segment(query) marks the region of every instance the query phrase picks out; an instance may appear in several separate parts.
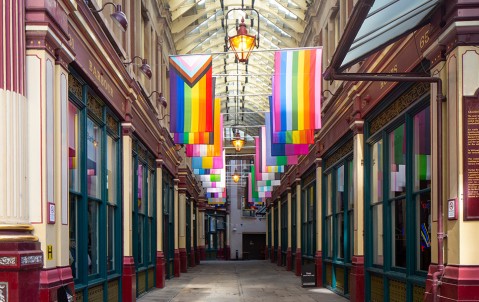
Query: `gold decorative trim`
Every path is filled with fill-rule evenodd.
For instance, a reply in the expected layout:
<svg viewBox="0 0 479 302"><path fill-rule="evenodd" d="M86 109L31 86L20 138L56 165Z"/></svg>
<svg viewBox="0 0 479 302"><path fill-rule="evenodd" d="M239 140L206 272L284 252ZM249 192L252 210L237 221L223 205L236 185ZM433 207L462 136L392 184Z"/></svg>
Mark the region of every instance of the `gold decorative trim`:
<svg viewBox="0 0 479 302"><path fill-rule="evenodd" d="M381 276L377 276L373 275L371 277L371 302L383 302L384 298L384 288L383 284L384 280Z"/></svg>
<svg viewBox="0 0 479 302"><path fill-rule="evenodd" d="M426 288L416 285L414 285L413 290L413 302L422 302L424 297L425 289Z"/></svg>
<svg viewBox="0 0 479 302"><path fill-rule="evenodd" d="M78 80L71 74L69 74L68 79L68 90L79 99L81 100L82 98L82 86Z"/></svg>
<svg viewBox="0 0 479 302"><path fill-rule="evenodd" d="M370 126L370 134L372 135L378 131L388 123L399 115L413 103L430 90L430 83L416 83L408 90L404 93L391 104L384 110L375 118L371 121Z"/></svg>
<svg viewBox="0 0 479 302"><path fill-rule="evenodd" d="M36 242L38 241L38 237L31 234L34 228L32 225L20 224L4 224L0 226L0 242L16 242L21 241Z"/></svg>
<svg viewBox="0 0 479 302"><path fill-rule="evenodd" d="M326 159L325 164L325 168L327 169L337 163L340 159L344 157L348 154L352 152L354 147L353 140L351 139L343 145L332 155L328 158Z"/></svg>
<svg viewBox="0 0 479 302"><path fill-rule="evenodd" d="M119 124L115 118L112 115L108 114L107 115L107 119L106 124L109 129L116 134L118 134Z"/></svg>
<svg viewBox="0 0 479 302"><path fill-rule="evenodd" d="M31 231L35 228L31 225L23 224L3 224L1 225L0 226L0 231L8 230L9 231Z"/></svg>
<svg viewBox="0 0 479 302"><path fill-rule="evenodd" d="M99 100L90 93L88 93L87 96L87 106L90 111L91 112L97 117L100 119L102 119L102 111L103 107Z"/></svg>
<svg viewBox="0 0 479 302"><path fill-rule="evenodd" d="M390 301L406 301L407 295L406 285L405 283L393 280L389 280Z"/></svg>

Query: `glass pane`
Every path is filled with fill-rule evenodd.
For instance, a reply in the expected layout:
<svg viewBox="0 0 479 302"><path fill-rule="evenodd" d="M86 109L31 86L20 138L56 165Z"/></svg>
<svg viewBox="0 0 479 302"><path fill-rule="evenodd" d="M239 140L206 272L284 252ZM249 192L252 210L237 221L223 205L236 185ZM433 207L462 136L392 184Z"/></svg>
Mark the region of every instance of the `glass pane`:
<svg viewBox="0 0 479 302"><path fill-rule="evenodd" d="M149 237L149 250L150 252L148 253L149 257L148 262L151 263L153 262L154 256L155 254L156 256L156 250L153 246L153 238L154 232L153 227L154 227L152 218L150 218L148 219Z"/></svg>
<svg viewBox="0 0 479 302"><path fill-rule="evenodd" d="M148 216L150 216L150 217L154 216L154 208L155 200L154 195L155 179L154 174L152 170L149 170L148 175L148 193L149 191L148 200Z"/></svg>
<svg viewBox="0 0 479 302"><path fill-rule="evenodd" d="M429 107L414 116L414 141L413 145L414 157L414 189L415 191L431 187L431 151L430 116L430 110Z"/></svg>
<svg viewBox="0 0 479 302"><path fill-rule="evenodd" d="M333 237L333 225L332 216L329 216L326 221L327 235L328 254L327 255L328 257L332 257L333 245L332 239Z"/></svg>
<svg viewBox="0 0 479 302"><path fill-rule="evenodd" d="M115 269L115 235L114 237L115 231L115 208L112 206L108 206L107 211L107 271L111 271Z"/></svg>
<svg viewBox="0 0 479 302"><path fill-rule="evenodd" d="M389 134L389 147L390 177L390 191L389 195L391 198L394 197L404 195L406 191L406 155L405 157L406 149L406 140L405 125L403 124L397 128Z"/></svg>
<svg viewBox="0 0 479 302"><path fill-rule="evenodd" d="M309 201L308 205L309 209L308 217L308 221L310 221L310 222L314 220L314 202L315 198L314 197L314 188L312 185L309 189Z"/></svg>
<svg viewBox="0 0 479 302"><path fill-rule="evenodd" d="M372 210L373 214L373 263L379 265L383 265L384 258L383 255L383 221L382 204L377 204L379 205L374 206Z"/></svg>
<svg viewBox="0 0 479 302"><path fill-rule="evenodd" d="M370 167L371 175L371 204L383 201L383 154L382 139L374 144L371 148L371 169Z"/></svg>
<svg viewBox="0 0 479 302"><path fill-rule="evenodd" d="M107 185L106 189L107 199L109 203L113 204L117 204L118 182L117 183L118 167L117 162L118 158L117 153L118 155L118 142L110 136L107 136Z"/></svg>
<svg viewBox="0 0 479 302"><path fill-rule="evenodd" d="M336 213L343 212L344 210L344 165L341 165L337 170L336 194Z"/></svg>
<svg viewBox="0 0 479 302"><path fill-rule="evenodd" d="M349 161L348 164L348 205L348 209L353 209L354 207L354 190L353 171L353 161Z"/></svg>
<svg viewBox="0 0 479 302"><path fill-rule="evenodd" d="M406 267L406 202L404 199L400 199L393 202L391 206L391 212L393 230L392 255L393 266L400 267Z"/></svg>
<svg viewBox="0 0 479 302"><path fill-rule="evenodd" d="M88 261L89 275L95 274L99 274L99 208L97 202L93 201L89 201L88 204Z"/></svg>
<svg viewBox="0 0 479 302"><path fill-rule="evenodd" d="M331 215L332 213L332 175L331 173L327 175L327 204L326 215Z"/></svg>
<svg viewBox="0 0 479 302"><path fill-rule="evenodd" d="M77 263L78 255L77 243L78 241L78 227L77 225L78 221L77 216L78 212L78 208L77 206L78 200L76 196L70 193L69 200L69 235L70 239L69 246L70 250L69 257L69 262L72 270L72 274L74 279L78 277L78 261Z"/></svg>
<svg viewBox="0 0 479 302"><path fill-rule="evenodd" d="M68 108L68 136L69 170L69 187L71 191L80 192L80 174L79 157L80 153L79 146L80 148L79 139L79 111L77 107L71 103L69 103Z"/></svg>
<svg viewBox="0 0 479 302"><path fill-rule="evenodd" d="M417 256L417 265L419 270L427 271L431 262L431 243L430 239L431 231L431 201L430 192L419 195L416 199L417 209L417 225L416 227L417 231L417 235L419 240Z"/></svg>
<svg viewBox="0 0 479 302"><path fill-rule="evenodd" d="M97 198L101 198L101 188L100 184L101 176L101 138L100 131L97 125L88 117L87 124L87 181L88 195Z"/></svg>
<svg viewBox="0 0 479 302"><path fill-rule="evenodd" d="M137 194L138 212L141 213L145 213L145 209L146 205L143 204L144 199L143 201L144 195L143 197L144 191L144 166L142 163L138 163L137 172Z"/></svg>
<svg viewBox="0 0 479 302"><path fill-rule="evenodd" d="M144 263L144 256L143 258L144 252L144 227L145 219L143 215L139 215L138 220L138 264L140 264L140 265Z"/></svg>
<svg viewBox="0 0 479 302"><path fill-rule="evenodd" d="M337 217L337 257L342 259L343 257L344 259L344 225L343 214L338 214Z"/></svg>

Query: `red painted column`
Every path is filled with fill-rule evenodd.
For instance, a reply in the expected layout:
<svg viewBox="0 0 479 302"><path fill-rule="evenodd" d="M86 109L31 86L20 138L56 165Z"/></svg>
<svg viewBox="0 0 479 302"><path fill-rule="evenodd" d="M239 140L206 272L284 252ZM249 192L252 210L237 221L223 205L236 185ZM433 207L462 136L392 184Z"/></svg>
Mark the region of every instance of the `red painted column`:
<svg viewBox="0 0 479 302"><path fill-rule="evenodd" d="M277 264L278 266L282 266L282 251L281 246L278 246L277 255Z"/></svg>
<svg viewBox="0 0 479 302"><path fill-rule="evenodd" d="M292 269L292 252L291 248L288 248L286 254L286 269L287 271L291 271Z"/></svg>
<svg viewBox="0 0 479 302"><path fill-rule="evenodd" d="M316 251L315 258L315 267L316 283L316 287L323 287L322 276L322 251Z"/></svg>
<svg viewBox="0 0 479 302"><path fill-rule="evenodd" d="M185 248L181 248L179 249L180 259L180 269L181 273L186 273L187 271L187 253Z"/></svg>
<svg viewBox="0 0 479 302"><path fill-rule="evenodd" d="M455 266L449 265L445 267L444 274L441 279L441 282L437 290L439 299L437 301L479 301L479 266ZM432 274L437 271L437 265L434 264L430 265L426 283L426 289L424 299L424 301L433 301L432 288Z"/></svg>
<svg viewBox="0 0 479 302"><path fill-rule="evenodd" d="M360 302L364 301L365 293L364 288L365 284L364 275L365 270L364 269L364 256L353 256L352 263L351 277L350 292L350 301Z"/></svg>
<svg viewBox="0 0 479 302"><path fill-rule="evenodd" d="M74 283L71 269L68 265L68 267L58 267L50 269L45 269L41 270L40 274L39 287L39 301L56 301L58 297L57 296L58 291L60 287L68 287L69 294L73 295L74 291Z"/></svg>
<svg viewBox="0 0 479 302"><path fill-rule="evenodd" d="M265 260L268 260L269 258L270 249L269 248L266 244L265 248L265 252L266 250L265 255Z"/></svg>
<svg viewBox="0 0 479 302"><path fill-rule="evenodd" d="M195 257L196 265L199 265L200 263L201 256L200 249L198 246L196 249L195 247Z"/></svg>
<svg viewBox="0 0 479 302"><path fill-rule="evenodd" d="M181 273L181 266L180 253L179 249L175 249L174 252L174 276L176 277L180 277Z"/></svg>
<svg viewBox="0 0 479 302"><path fill-rule="evenodd" d="M132 256L123 256L123 263L122 286L122 292L123 302L127 302L136 301L136 271L134 259Z"/></svg>
<svg viewBox="0 0 479 302"><path fill-rule="evenodd" d="M300 247L299 249L298 247L296 251L295 266L295 274L296 276L300 276L301 275L302 267L302 256Z"/></svg>
<svg viewBox="0 0 479 302"><path fill-rule="evenodd" d="M206 251L205 246L200 246L199 249L200 256L200 260L204 260L202 261L206 260Z"/></svg>
<svg viewBox="0 0 479 302"><path fill-rule="evenodd" d="M191 267L195 267L196 265L196 254L194 249L192 247L190 254L190 265Z"/></svg>
<svg viewBox="0 0 479 302"><path fill-rule="evenodd" d="M161 251L157 251L156 258L156 287L159 288L164 288L165 284L166 275L166 271L164 253Z"/></svg>

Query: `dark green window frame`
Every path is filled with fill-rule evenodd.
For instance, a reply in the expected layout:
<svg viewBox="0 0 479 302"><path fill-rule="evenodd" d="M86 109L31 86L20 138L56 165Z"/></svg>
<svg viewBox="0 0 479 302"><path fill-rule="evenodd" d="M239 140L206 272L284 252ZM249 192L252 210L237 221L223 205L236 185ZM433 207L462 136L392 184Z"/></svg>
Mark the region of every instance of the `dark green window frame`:
<svg viewBox="0 0 479 302"><path fill-rule="evenodd" d="M281 245L282 261L282 265L285 266L286 264L286 260L288 244L288 211L287 194L282 198L281 205Z"/></svg>
<svg viewBox="0 0 479 302"><path fill-rule="evenodd" d="M136 280L137 284L137 297L152 287L148 284L155 284L155 280L152 281L148 278L155 278L156 274L149 274L148 270L154 270L156 264L156 169L155 158L137 140L133 140L132 156L133 210L132 208L133 228L132 232L133 236L133 257L135 261L136 272L137 276Z"/></svg>
<svg viewBox="0 0 479 302"><path fill-rule="evenodd" d="M166 278L170 279L174 277L174 179L171 173L170 173L164 168L162 172L163 176L162 178L163 182L163 227L163 249L165 260L166 274Z"/></svg>
<svg viewBox="0 0 479 302"><path fill-rule="evenodd" d="M314 177L312 177L312 174L309 174L307 182L304 183L301 188L301 241L301 249L303 261L306 260L310 262L314 260L315 253L316 249L316 182Z"/></svg>
<svg viewBox="0 0 479 302"><path fill-rule="evenodd" d="M413 300L413 293L419 288L424 288L427 271L430 262L430 250L418 252L422 243L422 238L418 224L421 220L431 216L430 210L431 196L430 184L426 187L414 188L415 177L414 172L417 168L414 150L416 139L422 139L425 135L414 135L415 119L421 114L426 114L428 118L425 124L429 131L426 135L430 135L430 118L429 95L424 95L416 103L401 114L394 120L372 135L369 134L371 125L366 122L365 133L366 142L365 155L365 241L366 288L371 288L372 278L376 281L380 280L384 285L383 299L389 299L390 293L388 284L392 282L403 284L407 300ZM397 169L393 171L397 160L389 157L398 153L392 149L393 137L397 137L396 132L403 132L405 137L401 138L403 145L405 171ZM374 165L379 155L381 159L380 164L383 177L381 186L382 197L374 196L372 192ZM393 173L404 173L404 182L405 188L398 194L399 189L392 189L392 182L397 185L398 180L393 178ZM381 214L382 230L377 230L375 222ZM430 224L425 230L425 236L430 238ZM370 290L366 290L366 300L371 299ZM378 244L378 236L383 237L382 244ZM398 222L398 216L403 217L404 222ZM398 244L402 238L404 244ZM429 253L425 258L422 253ZM383 260L377 255L382 254ZM394 150L399 145L394 144Z"/></svg>
<svg viewBox="0 0 479 302"><path fill-rule="evenodd" d="M75 144L75 151L69 146L70 183L69 192L69 230L70 263L74 280L76 292L82 291L83 298L88 300L88 288L115 279L119 280L122 268L121 197L121 159L120 122L113 112L108 108L100 98L72 69L69 79L68 130L74 136ZM88 159L88 150L95 152L96 163ZM98 178L94 180L95 187L87 179L96 174ZM95 190L95 194L89 194L89 190ZM70 129L73 124L78 129ZM90 128L94 133L87 133ZM75 165L77 169L70 169ZM105 222L104 228L100 225ZM76 177L76 182L71 178ZM92 242L96 242L96 248Z"/></svg>

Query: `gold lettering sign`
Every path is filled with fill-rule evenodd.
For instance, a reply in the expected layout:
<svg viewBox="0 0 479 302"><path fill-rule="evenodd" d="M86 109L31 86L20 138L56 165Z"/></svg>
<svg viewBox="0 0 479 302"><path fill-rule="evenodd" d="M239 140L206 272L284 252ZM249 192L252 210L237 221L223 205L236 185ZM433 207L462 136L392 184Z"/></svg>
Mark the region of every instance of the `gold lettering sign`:
<svg viewBox="0 0 479 302"><path fill-rule="evenodd" d="M107 80L103 75L103 71L102 73L100 69L101 68L94 66L91 60L89 60L89 70L94 77L107 92L108 93L113 97L113 89L110 84Z"/></svg>

